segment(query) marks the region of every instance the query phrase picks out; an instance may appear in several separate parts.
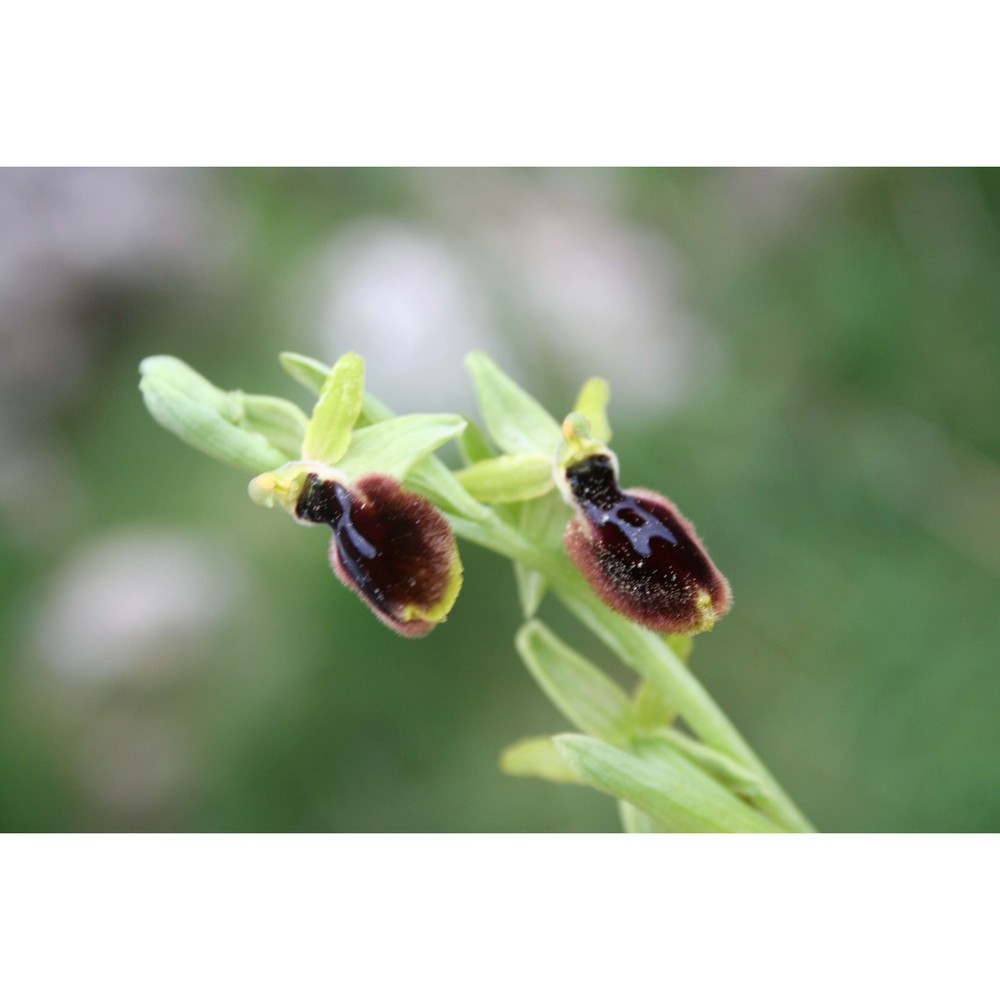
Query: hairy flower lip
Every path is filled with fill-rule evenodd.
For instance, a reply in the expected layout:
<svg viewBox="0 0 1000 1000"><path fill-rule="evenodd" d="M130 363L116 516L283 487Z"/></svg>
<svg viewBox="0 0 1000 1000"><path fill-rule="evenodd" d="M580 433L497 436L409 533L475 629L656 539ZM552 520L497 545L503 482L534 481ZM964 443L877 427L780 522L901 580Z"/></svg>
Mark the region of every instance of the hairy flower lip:
<svg viewBox="0 0 1000 1000"><path fill-rule="evenodd" d="M565 472L566 492L577 511L564 536L568 554L603 601L626 617L653 630L687 635L709 630L731 607L730 585L713 564L693 526L668 498L646 489L621 490L618 485L615 464L610 453L593 454L567 467Z"/></svg>
<svg viewBox="0 0 1000 1000"><path fill-rule="evenodd" d="M360 596L382 622L406 637L420 637L427 633L451 611L461 585L462 569L453 533L444 516L426 499L404 490L397 480L385 474L369 473L347 484L332 476L322 477L315 472L307 473L293 513L302 522L327 524L333 532L329 558L338 579Z"/></svg>

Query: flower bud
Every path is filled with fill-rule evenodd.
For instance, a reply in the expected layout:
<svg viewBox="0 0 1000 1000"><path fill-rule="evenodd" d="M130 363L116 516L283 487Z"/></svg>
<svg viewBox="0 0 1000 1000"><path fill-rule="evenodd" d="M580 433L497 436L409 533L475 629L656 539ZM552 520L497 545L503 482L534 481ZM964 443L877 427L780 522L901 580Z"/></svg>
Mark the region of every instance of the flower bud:
<svg viewBox="0 0 1000 1000"><path fill-rule="evenodd" d="M344 584L359 594L380 619L403 636L420 637L444 620L453 605L461 585L462 569L453 533L443 515L426 499L403 490L400 482L389 476L372 472L348 484L309 471L295 505L295 516L302 521L328 524L334 533L329 555L334 570Z"/></svg>
<svg viewBox="0 0 1000 1000"><path fill-rule="evenodd" d="M577 509L565 532L565 542L570 557L602 600L627 618L656 631L689 634L710 630L717 619L728 611L732 600L728 583L712 563L693 527L667 498L642 488L626 491L619 489L613 455L597 452L567 466L564 471L567 496Z"/></svg>

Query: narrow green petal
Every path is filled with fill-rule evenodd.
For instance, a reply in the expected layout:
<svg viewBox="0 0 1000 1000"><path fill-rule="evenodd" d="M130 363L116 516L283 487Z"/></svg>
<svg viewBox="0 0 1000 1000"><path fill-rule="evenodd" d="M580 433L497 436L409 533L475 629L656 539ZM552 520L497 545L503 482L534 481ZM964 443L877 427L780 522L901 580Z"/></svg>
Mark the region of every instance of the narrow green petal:
<svg viewBox="0 0 1000 1000"><path fill-rule="evenodd" d="M637 833L641 834L652 833L675 832L663 823L659 823L647 814L636 808L631 803L619 800L618 807L624 833Z"/></svg>
<svg viewBox="0 0 1000 1000"><path fill-rule="evenodd" d="M526 738L508 746L502 751L500 759L500 768L503 773L514 776L527 777L536 777L559 783L582 784L581 778L570 768L554 745L550 736Z"/></svg>
<svg viewBox="0 0 1000 1000"><path fill-rule="evenodd" d="M351 441L351 434L361 412L364 390L364 360L358 355L350 352L343 355L329 371L305 434L302 457L307 460L334 464L346 453Z"/></svg>
<svg viewBox="0 0 1000 1000"><path fill-rule="evenodd" d="M405 477L406 484L443 509L474 521L481 521L489 516L489 510L470 496L456 481L452 472L435 455L427 455L414 464ZM285 371L307 388L319 395L330 369L321 362L301 355L285 352L278 356ZM394 412L369 393L364 392L361 414L355 426L358 430L394 418Z"/></svg>
<svg viewBox="0 0 1000 1000"><path fill-rule="evenodd" d="M489 433L500 448L507 453L536 452L552 455L562 439L559 424L537 401L522 389L487 356L480 352L474 352L467 357L466 362L474 381L483 418Z"/></svg>
<svg viewBox="0 0 1000 1000"><path fill-rule="evenodd" d="M330 366L306 356L291 352L283 352L278 355L280 363L285 372L298 382L317 396L321 394L327 378L330 372Z"/></svg>
<svg viewBox="0 0 1000 1000"><path fill-rule="evenodd" d="M582 387L573 408L577 412L582 413L588 420L592 437L608 444L611 440L612 434L607 415L607 407L610 397L610 386L605 379L598 377L592 377Z"/></svg>
<svg viewBox="0 0 1000 1000"><path fill-rule="evenodd" d="M502 503L511 503L540 497L554 488L551 456L533 453L524 453L515 455L505 455L480 461L455 473L455 477L472 497L480 501L493 504Z"/></svg>
<svg viewBox="0 0 1000 1000"><path fill-rule="evenodd" d="M331 370L330 366L306 356L290 352L282 352L279 356L279 360L285 372L318 397L322 393L326 380ZM364 392L360 416L355 426L366 426L390 418L394 415L392 411L369 393Z"/></svg>
<svg viewBox="0 0 1000 1000"><path fill-rule="evenodd" d="M597 667L564 643L541 622L531 621L520 628L515 641L516 647L530 672L546 694L571 722L587 733L614 745L627 745L634 729L632 706L626 694Z"/></svg>
<svg viewBox="0 0 1000 1000"><path fill-rule="evenodd" d="M469 420L465 429L459 441L459 446L463 457L469 465L495 457L495 451L492 447L485 433L477 423Z"/></svg>

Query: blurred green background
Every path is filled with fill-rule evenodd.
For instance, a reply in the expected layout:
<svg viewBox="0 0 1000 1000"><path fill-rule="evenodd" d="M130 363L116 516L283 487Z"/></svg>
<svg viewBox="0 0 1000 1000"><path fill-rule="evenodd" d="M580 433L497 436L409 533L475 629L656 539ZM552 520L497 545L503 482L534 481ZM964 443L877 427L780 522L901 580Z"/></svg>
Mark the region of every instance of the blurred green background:
<svg viewBox="0 0 1000 1000"><path fill-rule="evenodd" d="M157 428L140 403L136 366L149 353L176 353L221 386L309 399L276 365L279 349L332 359L349 348L366 355L371 388L396 410L474 410L462 355L482 347L561 417L584 376L607 375L623 481L668 493L693 521L734 588L734 612L694 647L693 668L815 824L828 831L984 831L1000 829L1000 173L962 170L8 170L0 174L0 828L9 831L599 831L619 828L613 802L589 790L502 776L498 751L518 737L567 728L521 666L511 643L520 618L510 569L502 560L463 544L467 583L449 622L418 642L397 638L334 580L326 561L326 536L248 502L245 475L216 465ZM573 642L582 634L547 600L541 616Z"/></svg>

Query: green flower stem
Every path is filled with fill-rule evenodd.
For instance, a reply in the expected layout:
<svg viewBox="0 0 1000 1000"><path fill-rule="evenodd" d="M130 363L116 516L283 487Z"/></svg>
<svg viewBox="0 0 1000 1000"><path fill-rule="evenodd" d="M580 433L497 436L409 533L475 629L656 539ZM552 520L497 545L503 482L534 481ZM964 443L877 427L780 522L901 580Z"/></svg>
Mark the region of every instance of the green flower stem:
<svg viewBox="0 0 1000 1000"><path fill-rule="evenodd" d="M762 795L758 803L760 811L788 831L813 833L813 827L770 774L734 726L686 666L660 637L618 615L601 602L566 557L542 551L526 542L518 532L494 515L479 523L452 516L448 519L457 535L538 571L571 612L624 661L658 688L707 746L726 754L758 776Z"/></svg>

